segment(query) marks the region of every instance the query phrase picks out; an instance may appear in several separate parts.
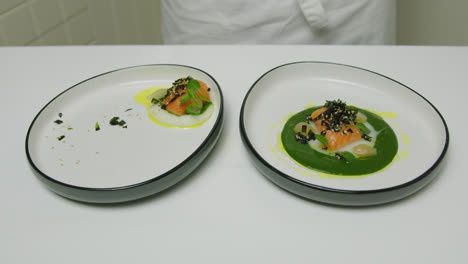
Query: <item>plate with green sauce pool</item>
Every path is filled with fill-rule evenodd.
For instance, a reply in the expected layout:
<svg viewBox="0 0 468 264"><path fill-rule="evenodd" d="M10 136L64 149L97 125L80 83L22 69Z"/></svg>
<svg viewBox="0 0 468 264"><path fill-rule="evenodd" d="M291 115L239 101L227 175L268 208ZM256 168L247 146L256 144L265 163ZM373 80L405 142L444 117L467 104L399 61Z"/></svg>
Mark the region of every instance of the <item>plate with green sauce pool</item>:
<svg viewBox="0 0 468 264"><path fill-rule="evenodd" d="M401 199L417 192L437 176L449 144L449 133L445 120L435 106L414 90L384 75L354 66L325 62L296 62L279 66L263 74L252 86L244 98L240 114L240 131L242 140L256 167L264 176L287 191L311 200L338 205L359 206L382 204Z"/></svg>
<svg viewBox="0 0 468 264"><path fill-rule="evenodd" d="M197 68L181 65L163 65L155 64L118 69L89 78L63 91L44 106L34 118L27 133L25 146L27 158L32 169L42 183L55 193L75 200L96 203L113 203L134 200L154 194L172 186L190 174L204 160L215 145L220 135L223 124L223 96L217 81L207 73Z"/></svg>

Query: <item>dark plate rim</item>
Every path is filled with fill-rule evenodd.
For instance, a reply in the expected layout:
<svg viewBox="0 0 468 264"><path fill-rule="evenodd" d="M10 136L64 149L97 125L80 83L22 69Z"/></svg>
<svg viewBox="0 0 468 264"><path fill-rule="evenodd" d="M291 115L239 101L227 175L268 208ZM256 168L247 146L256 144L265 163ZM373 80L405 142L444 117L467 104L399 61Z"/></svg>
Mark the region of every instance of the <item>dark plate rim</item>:
<svg viewBox="0 0 468 264"><path fill-rule="evenodd" d="M449 131L445 120L437 108L423 96L408 86L387 76L370 70L355 66L346 64L332 62L318 61L299 61L283 64L275 67L269 70L259 77L252 85L246 94L242 103L239 120L240 135L248 149L260 162L270 170L280 176L294 183L321 191L345 194L369 194L382 193L402 189L415 183L420 181L430 174L441 162L445 156L449 145ZM390 187L368 190L351 190L331 188L302 181L298 179L280 171L270 164L256 151L248 137L247 134L244 123L244 111L247 100L250 94L258 82L266 76L277 69L296 64L325 64L351 68L368 72L379 76L401 85L414 93L420 97L430 105L436 112L439 116L444 126L446 135L444 147L438 158L430 168L429 168L422 174L408 182Z"/></svg>
<svg viewBox="0 0 468 264"><path fill-rule="evenodd" d="M176 64L147 64L143 65L139 65L120 68L99 74L86 79L66 89L57 95L42 107L40 111L36 114L29 127L26 135L25 146L25 151L28 162L35 172L45 179L64 187L72 189L87 191L102 191L106 192L111 191L118 191L132 189L152 183L167 177L171 175L194 158L202 151L204 147L213 136L218 126L222 125L224 106L224 100L221 87L214 77L205 71L195 67L186 65ZM218 88L220 99L219 114L212 128L206 137L194 152L176 166L164 173L156 176L148 180L138 183L123 186L99 188L79 186L66 183L57 180L49 176L43 172L36 166L31 157L29 149L30 133L37 119L46 108L63 94L64 94L84 83L102 76L116 72L139 68L152 67L180 67L192 69L199 71L205 74L214 81Z"/></svg>

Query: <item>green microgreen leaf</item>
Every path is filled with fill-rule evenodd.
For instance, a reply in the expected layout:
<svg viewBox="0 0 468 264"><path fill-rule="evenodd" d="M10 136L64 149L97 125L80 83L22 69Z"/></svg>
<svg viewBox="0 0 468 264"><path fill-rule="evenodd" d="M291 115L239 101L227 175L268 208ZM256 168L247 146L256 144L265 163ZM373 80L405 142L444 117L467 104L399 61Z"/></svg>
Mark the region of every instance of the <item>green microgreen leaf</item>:
<svg viewBox="0 0 468 264"><path fill-rule="evenodd" d="M186 108L186 113L189 114L195 114L195 115L200 113L201 109L202 108L199 108L191 104Z"/></svg>
<svg viewBox="0 0 468 264"><path fill-rule="evenodd" d="M348 151L344 151L342 154L344 158L348 161L354 160L355 158L355 157L352 153Z"/></svg>
<svg viewBox="0 0 468 264"><path fill-rule="evenodd" d="M203 96L204 95L199 94L201 95L198 95L199 98L206 102L210 102L211 104L211 101Z"/></svg>
<svg viewBox="0 0 468 264"><path fill-rule="evenodd" d="M198 108L202 108L203 104L201 99L196 98L195 100L194 98L193 105L196 106Z"/></svg>
<svg viewBox="0 0 468 264"><path fill-rule="evenodd" d="M356 123L356 127L358 127L363 133L368 134L371 132L370 129L365 126L365 124L361 123Z"/></svg>
<svg viewBox="0 0 468 264"><path fill-rule="evenodd" d="M199 82L193 79L190 79L188 82L186 92L186 94L180 98L180 103L184 103L192 99L193 99L197 98L197 94L195 92L200 89Z"/></svg>
<svg viewBox="0 0 468 264"><path fill-rule="evenodd" d="M100 126L99 126L98 122L96 122L95 127L95 131L99 131L100 130Z"/></svg>
<svg viewBox="0 0 468 264"><path fill-rule="evenodd" d="M200 89L200 85L198 81L194 79L190 78L187 84L186 95L182 96L180 100L181 103L184 103L192 99L194 99L191 104L189 104L186 110L186 114L200 114L200 113L203 108L203 101L208 102L206 103L210 102L210 101L202 96L199 92L197 93Z"/></svg>
<svg viewBox="0 0 468 264"><path fill-rule="evenodd" d="M192 97L188 94L187 94L183 96L182 96L180 100L180 103L184 103L190 100L191 98Z"/></svg>
<svg viewBox="0 0 468 264"><path fill-rule="evenodd" d="M372 132L371 131L365 124L361 123L357 123L354 125L350 124L346 125L347 127L350 126L356 127L360 129L364 134L368 134Z"/></svg>
<svg viewBox="0 0 468 264"><path fill-rule="evenodd" d="M190 79L188 82L188 90L190 90L194 92L200 89L200 85L198 81L193 79Z"/></svg>
<svg viewBox="0 0 468 264"><path fill-rule="evenodd" d="M319 134L315 134L315 138L321 142L323 144L328 147L328 140L323 136Z"/></svg>

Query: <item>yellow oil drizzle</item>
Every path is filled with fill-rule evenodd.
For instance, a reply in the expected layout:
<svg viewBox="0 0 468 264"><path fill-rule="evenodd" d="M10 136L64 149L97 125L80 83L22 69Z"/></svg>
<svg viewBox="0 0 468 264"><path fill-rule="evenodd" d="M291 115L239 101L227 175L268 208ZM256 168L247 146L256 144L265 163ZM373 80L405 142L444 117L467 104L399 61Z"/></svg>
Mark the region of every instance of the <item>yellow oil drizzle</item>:
<svg viewBox="0 0 468 264"><path fill-rule="evenodd" d="M405 142L405 149L398 154L403 158L408 158L409 153L408 155L409 144L411 141L409 137L407 137L400 129L400 132L402 135L401 139L402 137L403 142Z"/></svg>
<svg viewBox="0 0 468 264"><path fill-rule="evenodd" d="M200 126L204 123L209 119L209 117L197 124L190 126L183 126L185 127L169 125L162 122L158 120L153 117L150 110L151 102L148 98L148 96L155 92L157 90L164 89L168 89L168 87L160 86L154 86L156 87L151 87L144 90L138 93L134 96L134 100L138 103L142 105L147 109L147 113L149 117L151 120L159 125L166 127L175 128L194 128Z"/></svg>
<svg viewBox="0 0 468 264"><path fill-rule="evenodd" d="M282 124L284 124L288 119L292 117L295 113L291 113L289 114L281 120Z"/></svg>
<svg viewBox="0 0 468 264"><path fill-rule="evenodd" d="M386 112L374 110L373 109L363 108L363 109L373 113L383 118L386 118L392 120L396 118L397 117L397 113L395 112Z"/></svg>
<svg viewBox="0 0 468 264"><path fill-rule="evenodd" d="M316 106L316 104L312 102L308 103L304 108L305 109L311 108L315 106Z"/></svg>
<svg viewBox="0 0 468 264"><path fill-rule="evenodd" d="M269 149L281 162L294 170L299 173L308 176L317 176L321 178L332 179L355 179L364 178L372 174L375 174L376 172L369 174L344 176L340 175L335 175L312 170L299 163L293 159L294 163L304 169L301 169L293 166L281 157L278 153L282 153L284 155L289 156L285 149L281 140L281 129L284 125L295 113L291 113L284 117L279 123L275 123L270 126L267 137ZM377 172L382 171L389 167L393 162L399 163L401 158L408 158L408 146L411 141L410 139L396 123L393 119L397 117L397 112L383 112L370 109L364 109L375 114L383 118L387 118L397 129L401 135L402 140L406 143L405 146L405 150L399 153L399 155L395 155L393 161L383 168ZM276 128L278 127L277 137L277 141L274 148L270 140L272 131ZM306 109L315 106L315 103L310 103L303 109Z"/></svg>

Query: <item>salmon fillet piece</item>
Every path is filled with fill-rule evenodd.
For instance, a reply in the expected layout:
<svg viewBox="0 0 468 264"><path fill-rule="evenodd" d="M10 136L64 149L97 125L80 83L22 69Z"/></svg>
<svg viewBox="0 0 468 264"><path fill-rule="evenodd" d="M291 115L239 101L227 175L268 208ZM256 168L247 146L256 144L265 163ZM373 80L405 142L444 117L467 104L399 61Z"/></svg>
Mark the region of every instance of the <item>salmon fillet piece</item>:
<svg viewBox="0 0 468 264"><path fill-rule="evenodd" d="M340 149L352 143L361 139L361 134L360 130L356 127L352 126L348 126L342 125L341 130L335 131L331 129L326 129L329 128L329 123L327 124L328 121L323 118L318 118L320 119L315 120L321 113L325 112L328 108L327 107L323 107L314 111L311 115L311 117L318 130L318 132L327 139L328 143L328 149L331 151L335 151Z"/></svg>
<svg viewBox="0 0 468 264"><path fill-rule="evenodd" d="M179 96L173 95L175 94L170 94L166 97L162 103L162 105L165 105L165 109L170 112L176 115L180 116L186 114L186 110L189 105L195 102L193 101L195 100L199 100L198 102L202 104L207 101L200 99L191 99L183 103L180 102L180 100L186 93L187 92L182 92ZM210 100L210 96L208 86L204 82L197 80L200 86L200 90L195 92L198 95L204 98L205 99Z"/></svg>

